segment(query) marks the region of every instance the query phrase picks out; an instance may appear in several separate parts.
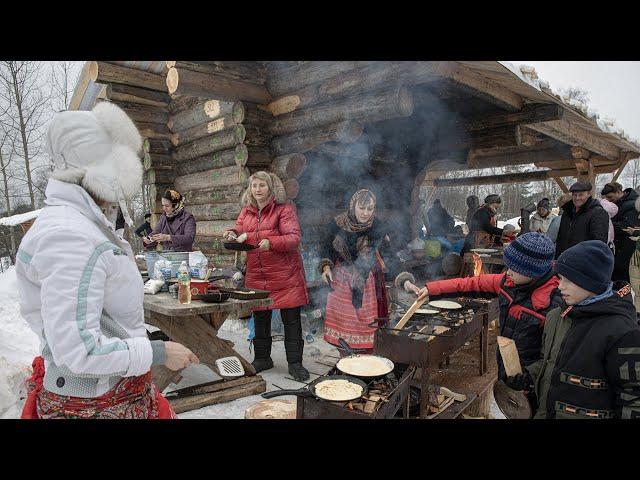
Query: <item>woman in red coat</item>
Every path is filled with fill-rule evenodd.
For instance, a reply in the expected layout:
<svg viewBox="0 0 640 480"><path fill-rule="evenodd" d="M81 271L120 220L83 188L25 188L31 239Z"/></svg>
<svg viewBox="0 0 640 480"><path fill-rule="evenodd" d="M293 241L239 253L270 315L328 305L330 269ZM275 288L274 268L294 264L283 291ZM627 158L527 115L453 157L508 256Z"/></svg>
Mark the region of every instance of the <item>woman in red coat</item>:
<svg viewBox="0 0 640 480"><path fill-rule="evenodd" d="M245 287L270 291L273 304L267 309L258 309L253 312L255 323L255 337L253 341L255 352L253 364L257 372L274 367L270 356L272 340L271 335L271 309L279 309L284 327L286 356L289 366L288 370L295 380L303 381L309 379L309 374L302 364L304 343L303 339L300 313L302 306L308 304L308 297L301 255L299 248L301 233L294 206L287 202L282 184L278 177L266 172L261 171L253 174L249 179L249 185L242 198L243 208L236 222L235 229L223 233L227 240L244 233L248 235L246 242L260 247L247 252L247 264L245 280Z"/></svg>

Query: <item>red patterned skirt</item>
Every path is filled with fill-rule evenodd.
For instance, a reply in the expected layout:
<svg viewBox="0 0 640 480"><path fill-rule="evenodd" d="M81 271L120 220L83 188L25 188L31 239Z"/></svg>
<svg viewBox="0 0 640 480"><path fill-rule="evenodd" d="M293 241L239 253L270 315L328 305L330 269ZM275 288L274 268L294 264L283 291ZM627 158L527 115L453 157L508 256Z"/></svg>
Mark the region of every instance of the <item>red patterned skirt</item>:
<svg viewBox="0 0 640 480"><path fill-rule="evenodd" d="M153 383L151 372L137 377L125 377L112 389L99 397L87 398L63 396L50 392L43 388L44 368L44 361L42 357L36 357L33 362L33 375L27 380L28 394L21 418L26 419L61 419L65 418L96 419L172 419L177 418L169 403L161 394Z"/></svg>
<svg viewBox="0 0 640 480"><path fill-rule="evenodd" d="M376 318L387 316L387 306L386 293L382 271L377 267L369 274L364 287L361 308L357 309L352 305L351 278L351 271L337 264L333 272L333 290L328 294L326 307L324 340L334 345L339 345L338 339L343 338L352 348L361 349L373 349L374 335L378 325L371 327L368 325L375 322Z"/></svg>

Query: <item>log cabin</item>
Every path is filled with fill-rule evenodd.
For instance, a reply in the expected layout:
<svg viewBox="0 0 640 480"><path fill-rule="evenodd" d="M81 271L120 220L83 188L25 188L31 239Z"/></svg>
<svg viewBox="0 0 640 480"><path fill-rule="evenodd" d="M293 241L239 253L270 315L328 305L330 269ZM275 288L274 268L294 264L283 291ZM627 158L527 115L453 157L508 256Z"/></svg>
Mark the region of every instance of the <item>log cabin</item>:
<svg viewBox="0 0 640 480"><path fill-rule="evenodd" d="M387 222L398 243L405 243L416 235L411 217L417 207L420 190L427 187L525 182L552 179L567 192L562 176L594 181L597 174L612 173L615 180L629 160L640 157L640 145L620 130L615 130L580 105L560 97L530 71L495 61L381 61L88 61L84 66L72 98L70 109L89 110L98 101L112 101L129 113L145 139L143 155L146 202L156 216L162 212L160 199L164 190L173 185L186 196L188 208L198 220L196 246L218 266L231 263L234 257L224 250L219 237L231 226L240 210L239 198L252 171L271 170L283 180L288 197L296 206L303 231L303 245L316 243L332 216L347 207L350 196L358 188L370 188L378 195L378 216ZM535 169L521 173L448 179L441 177L449 171L529 164Z"/></svg>

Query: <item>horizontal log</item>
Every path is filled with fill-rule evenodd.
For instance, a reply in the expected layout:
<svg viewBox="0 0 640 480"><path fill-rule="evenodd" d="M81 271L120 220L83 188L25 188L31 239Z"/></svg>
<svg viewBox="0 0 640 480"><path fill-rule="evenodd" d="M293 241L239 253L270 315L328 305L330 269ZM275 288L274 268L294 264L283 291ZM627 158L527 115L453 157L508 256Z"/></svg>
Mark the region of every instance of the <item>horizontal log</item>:
<svg viewBox="0 0 640 480"><path fill-rule="evenodd" d="M192 105L172 115L168 123L168 127L175 132L181 132L199 125L204 124L223 117L230 117L233 123L242 123L245 117L245 108L242 102L230 102L218 100L195 101Z"/></svg>
<svg viewBox="0 0 640 480"><path fill-rule="evenodd" d="M204 189L239 184L245 184L249 176L249 171L245 168L241 168L234 166L205 171L176 177L174 182L176 187L179 191L187 191Z"/></svg>
<svg viewBox="0 0 640 480"><path fill-rule="evenodd" d="M339 102L315 105L307 109L297 110L274 119L271 125L271 133L278 136L301 130L309 129L323 125L350 120L360 120L364 122L373 122L385 119L410 116L413 111L413 106L410 93L406 88L401 88L368 93L364 95L348 97Z"/></svg>
<svg viewBox="0 0 640 480"><path fill-rule="evenodd" d="M328 143L317 146L312 152L313 154L317 153L320 157L325 156L330 156L328 157L353 161L363 162L369 159L370 153L370 147L363 143L348 144L336 143Z"/></svg>
<svg viewBox="0 0 640 480"><path fill-rule="evenodd" d="M166 84L170 94L197 96L211 98L218 98L222 100L229 101L244 100L257 103L268 103L271 99L270 95L265 87L244 81L237 80L225 77L219 75L207 74L173 67L168 71L166 79Z"/></svg>
<svg viewBox="0 0 640 480"><path fill-rule="evenodd" d="M166 93L166 85L164 76L132 68L125 67L106 62L96 61L92 61L89 67L89 74L92 81L98 83L109 83L120 84L144 88Z"/></svg>
<svg viewBox="0 0 640 480"><path fill-rule="evenodd" d="M244 142L249 148L253 147L258 148L269 148L272 140L272 136L267 130L267 128L259 126L244 123L243 126L246 130L246 134Z"/></svg>
<svg viewBox="0 0 640 480"><path fill-rule="evenodd" d="M265 109L267 107L255 103L247 102L242 102L244 106L244 118L242 121L243 124L248 125L253 125L265 127L269 125L273 119L273 115Z"/></svg>
<svg viewBox="0 0 640 480"><path fill-rule="evenodd" d="M166 124L169 117L168 112L165 105L163 108L157 107L126 102L120 102L118 104L134 122L138 122L160 124Z"/></svg>
<svg viewBox="0 0 640 480"><path fill-rule="evenodd" d="M243 167L247 164L248 154L247 148L243 143L232 149L216 152L197 158L182 162L176 164L176 174L181 176L195 173L213 169L234 166Z"/></svg>
<svg viewBox="0 0 640 480"><path fill-rule="evenodd" d="M144 170L156 169L157 170L174 170L176 166L175 162L170 155L153 154L144 151L144 158L143 162Z"/></svg>
<svg viewBox="0 0 640 480"><path fill-rule="evenodd" d="M267 170L273 162L273 156L267 148L248 148L248 155L247 166L254 171L261 170Z"/></svg>
<svg viewBox="0 0 640 480"><path fill-rule="evenodd" d="M287 197L287 199L293 200L298 196L300 188L299 183L296 179L290 178L283 181L283 183Z"/></svg>
<svg viewBox="0 0 640 480"><path fill-rule="evenodd" d="M110 84L106 86L105 94L108 99L117 103L124 102L144 105L161 108L167 108L171 100L167 93L128 85L116 84Z"/></svg>
<svg viewBox="0 0 640 480"><path fill-rule="evenodd" d="M270 170L282 179L295 178L299 177L305 168L307 160L304 154L294 153L276 157L271 164Z"/></svg>
<svg viewBox="0 0 640 480"><path fill-rule="evenodd" d="M152 154L158 154L165 155L169 153L172 144L171 144L170 140L162 139L145 138L143 142L143 151Z"/></svg>
<svg viewBox="0 0 640 480"><path fill-rule="evenodd" d="M277 98L289 93L297 91L309 85L326 80L340 73L348 71L360 66L365 65L370 62L340 61L310 61L298 65L291 68L274 71L267 79L266 86L273 97Z"/></svg>
<svg viewBox="0 0 640 480"><path fill-rule="evenodd" d="M588 150L584 148L576 146L572 146L570 150L571 150L571 154L574 159L589 159L592 153Z"/></svg>
<svg viewBox="0 0 640 480"><path fill-rule="evenodd" d="M173 153L173 157L179 161L183 161L203 156L215 152L230 149L241 143L245 140L246 132L242 125L235 125L233 128L196 140L187 144L176 147Z"/></svg>
<svg viewBox="0 0 640 480"><path fill-rule="evenodd" d="M294 93L290 93L271 102L266 108L271 112L273 116L277 116L318 103L329 101L341 96L368 91L380 87L381 85L398 83L407 70L408 62L372 62L366 65L355 69L340 73L322 82L310 85Z"/></svg>
<svg viewBox="0 0 640 480"><path fill-rule="evenodd" d="M166 61L167 71L172 68L183 69L210 75L217 75L233 79L255 83L261 85L265 84L265 69L257 65L257 62L237 61Z"/></svg>
<svg viewBox="0 0 640 480"><path fill-rule="evenodd" d="M239 215L241 208L239 201L235 203L231 203L211 205L202 204L200 205L190 205L189 210L194 216L197 221L222 220L235 220Z"/></svg>
<svg viewBox="0 0 640 480"><path fill-rule="evenodd" d="M197 190L185 191L181 192L185 197L187 205L195 205L210 204L212 205L224 203L239 203L242 193L246 190L246 186L242 184L235 184L226 186Z"/></svg>
<svg viewBox="0 0 640 480"><path fill-rule="evenodd" d="M162 208L161 199L164 194L166 190L175 188L173 184L148 184L149 197L150 203L155 206L152 212L162 214L163 210Z"/></svg>
<svg viewBox="0 0 640 480"><path fill-rule="evenodd" d="M313 149L319 145L330 142L336 142L351 143L357 140L361 135L363 131L362 125L356 122L347 121L323 126L309 130L303 130L286 135L273 138L271 145L272 151L277 155L283 155L294 152L303 153Z"/></svg>
<svg viewBox="0 0 640 480"><path fill-rule="evenodd" d="M144 172L143 180L145 184L168 184L173 183L175 177L175 173L171 170L161 169L156 169L152 168Z"/></svg>
<svg viewBox="0 0 640 480"><path fill-rule="evenodd" d="M482 115L477 118L461 122L463 127L467 131L485 130L484 129L519 125L526 125L534 123L542 123L563 118L564 114L564 108L556 104L528 104L523 107L521 111L513 112L507 112L501 111Z"/></svg>
<svg viewBox="0 0 640 480"><path fill-rule="evenodd" d="M188 143L201 138L233 128L237 123L232 116L225 116L203 124L197 125L188 129L173 134L172 139L172 144L175 146Z"/></svg>
<svg viewBox="0 0 640 480"><path fill-rule="evenodd" d="M221 238L223 233L228 230L235 228L235 219L233 220L224 220L206 221L196 222L196 235Z"/></svg>

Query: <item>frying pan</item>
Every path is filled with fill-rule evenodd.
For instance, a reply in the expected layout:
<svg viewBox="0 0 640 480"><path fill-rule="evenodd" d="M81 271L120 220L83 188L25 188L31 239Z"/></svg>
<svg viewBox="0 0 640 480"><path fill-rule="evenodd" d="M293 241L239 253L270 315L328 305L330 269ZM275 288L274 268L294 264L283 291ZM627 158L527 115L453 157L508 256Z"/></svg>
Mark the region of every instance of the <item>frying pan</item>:
<svg viewBox="0 0 640 480"><path fill-rule="evenodd" d="M347 352L348 356L341 359L336 363L336 368L346 375L359 378L368 381L376 380L384 377L393 371L395 367L394 363L387 358L375 355L361 354L355 353L354 351L343 338L339 338L340 346ZM373 375L365 375L357 374L349 370L349 368L344 366L343 360L354 357L365 358L374 358L386 364L388 368L383 374ZM343 364L341 368L341 363Z"/></svg>
<svg viewBox="0 0 640 480"><path fill-rule="evenodd" d="M252 250L258 248L256 245L246 244L248 243L230 242L223 242L223 247L224 245L225 249L236 251L247 251Z"/></svg>
<svg viewBox="0 0 640 480"><path fill-rule="evenodd" d="M366 383L358 378L346 375L332 375L330 376L319 377L301 389L287 389L279 390L263 393L261 396L266 399L287 395L292 395L308 397L314 397L320 400L336 402L335 400L329 400L317 394L315 386L323 381L332 380L346 380L362 387L362 393L347 400L340 400L339 403L355 400L368 393L368 387Z"/></svg>
<svg viewBox="0 0 640 480"><path fill-rule="evenodd" d="M525 394L521 391L514 390L510 388L502 381L497 381L494 385L493 390L494 398L498 407L507 419L527 419L531 418L532 413L529 401Z"/></svg>

